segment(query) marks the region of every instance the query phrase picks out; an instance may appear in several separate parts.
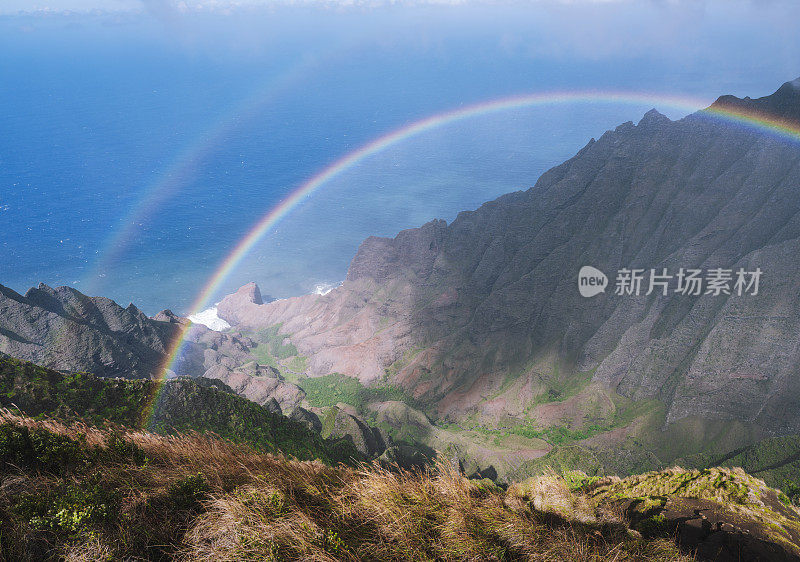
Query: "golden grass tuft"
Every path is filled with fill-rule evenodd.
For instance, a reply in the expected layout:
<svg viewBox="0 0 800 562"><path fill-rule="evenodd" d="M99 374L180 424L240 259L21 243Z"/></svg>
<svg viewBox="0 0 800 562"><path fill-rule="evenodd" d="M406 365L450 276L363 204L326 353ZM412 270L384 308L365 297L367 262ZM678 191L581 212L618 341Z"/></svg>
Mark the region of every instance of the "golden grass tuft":
<svg viewBox="0 0 800 562"><path fill-rule="evenodd" d="M530 503L533 509L537 511L575 520L587 524L600 523L602 519L596 511L595 503L588 500L586 496L582 494L574 493L568 486L564 479L551 470L543 475L531 477L510 487L508 493L522 498Z"/></svg>
<svg viewBox="0 0 800 562"><path fill-rule="evenodd" d="M80 423L65 424L54 420L39 420L17 415L7 410L0 410L0 423L35 430L41 430L79 442L88 451L108 452L111 436L133 444L143 452L142 463L112 455L98 456L94 462L76 465L62 474L3 465L0 457L0 535L3 548L15 554L11 559L47 559L92 560L131 557L146 559L169 559L182 545L183 536L199 511L199 506L176 504L174 488L190 478L200 475L211 493L222 494L255 480L257 473L272 472L293 462L280 457L258 453L245 446L221 440L212 435L188 434L176 436L164 436L117 427L103 429ZM56 498L73 489L93 491L97 488L115 497L112 516L107 522L80 529L41 529L32 524L30 516L19 513L18 505L21 499Z"/></svg>

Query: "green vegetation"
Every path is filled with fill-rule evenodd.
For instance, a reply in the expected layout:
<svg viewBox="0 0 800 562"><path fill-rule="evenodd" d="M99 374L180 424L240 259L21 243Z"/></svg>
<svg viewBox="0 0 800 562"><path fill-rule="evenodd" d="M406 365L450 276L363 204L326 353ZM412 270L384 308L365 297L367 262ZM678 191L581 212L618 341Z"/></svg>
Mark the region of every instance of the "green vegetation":
<svg viewBox="0 0 800 562"><path fill-rule="evenodd" d="M519 435L530 439L541 438L553 445L558 445L568 443L585 439L607 430L608 426L597 424L588 424L579 429L573 430L563 426L552 426L542 429L536 429L530 425L521 425L512 427L507 430L510 434Z"/></svg>
<svg viewBox="0 0 800 562"><path fill-rule="evenodd" d="M33 416L48 416L63 419L81 419L94 424L113 423L135 428L144 427L162 434L192 431L210 432L235 442L247 443L264 452L280 452L305 460L320 459L327 463L350 462L361 457L348 442L328 442L302 424L272 413L258 405L227 391L209 387L195 380L179 379L162 384L156 381L142 380L104 379L83 373L66 375L25 362L0 356L0 406L12 407ZM214 382L214 386L222 388L222 383Z"/></svg>
<svg viewBox="0 0 800 562"><path fill-rule="evenodd" d="M305 373L308 369L307 358L303 356L295 356L290 359L286 364L287 369L295 373Z"/></svg>
<svg viewBox="0 0 800 562"><path fill-rule="evenodd" d="M497 436L495 442L499 444L507 435L516 435L531 439L541 439L554 446L571 444L620 427L624 427L637 418L654 412L658 405L655 401L633 402L622 397L614 397L616 401L616 408L612 416L600 422L587 422L578 427L570 427L567 423L542 427L531 421L500 428L490 428L476 424L467 425L466 429ZM449 426L441 426L447 430Z"/></svg>
<svg viewBox="0 0 800 562"><path fill-rule="evenodd" d="M316 407L329 407L341 403L349 404L362 412L366 412L366 405L372 402L397 401L404 402L414 407L416 402L400 388L395 386L388 386L364 387L357 378L336 373L320 377L306 378L299 381L299 385L305 390L307 402Z"/></svg>
<svg viewBox="0 0 800 562"><path fill-rule="evenodd" d="M285 380L297 384L308 370L307 358L301 355L293 344L284 342L290 335L281 332L282 324L277 324L268 328L253 332L244 333L258 343L250 352L259 364L272 367L279 371Z"/></svg>
<svg viewBox="0 0 800 562"><path fill-rule="evenodd" d="M206 500L211 490L210 486L203 474L198 472L198 474L188 475L171 483L168 490L168 497L178 509L193 509L201 507L202 502Z"/></svg>
<svg viewBox="0 0 800 562"><path fill-rule="evenodd" d="M339 410L337 406L331 406L326 411L322 421L322 425L321 434L324 438L328 438L332 433L334 429L335 423L336 418Z"/></svg>
<svg viewBox="0 0 800 562"><path fill-rule="evenodd" d="M292 343L284 344L284 340L290 335L281 333L281 328L282 324L278 324L262 330L256 333L255 337L262 345L266 345L270 354L277 359L285 359L294 356L298 356L298 351Z"/></svg>
<svg viewBox="0 0 800 562"><path fill-rule="evenodd" d="M251 349L251 353L255 356L259 364L271 366L283 371L282 366L283 361L291 358L293 360L286 366L291 365L290 370L297 372L305 372L305 358L299 355L298 351L294 345L290 343L284 343L286 339L289 335L281 332L281 323L270 327L248 335L254 339L258 344L255 348Z"/></svg>
<svg viewBox="0 0 800 562"><path fill-rule="evenodd" d="M250 352L256 359L259 364L269 366L278 369L280 372L280 365L274 356L270 353L268 344L260 343L256 347L251 349Z"/></svg>
<svg viewBox="0 0 800 562"><path fill-rule="evenodd" d="M744 505L765 500L766 494L775 492L760 481L738 469L717 468L698 470L689 470L677 468L660 471L655 471L622 479L612 479L598 483L592 493L596 496L604 496L616 498L654 498L670 496L677 496L711 500L727 504Z"/></svg>
<svg viewBox="0 0 800 562"><path fill-rule="evenodd" d="M790 503L796 506L800 506L800 485L795 482L786 480L781 487L783 494L787 501L786 503Z"/></svg>
<svg viewBox="0 0 800 562"><path fill-rule="evenodd" d="M330 407L342 402L358 408L363 407L363 401L361 393L364 388L356 378L335 373L321 377L306 378L301 381L301 386L306 393L306 398L311 405L317 407Z"/></svg>
<svg viewBox="0 0 800 562"><path fill-rule="evenodd" d="M590 476L579 470L569 470L564 472L562 476L568 488L572 491L581 490L593 485L599 481L599 476Z"/></svg>
<svg viewBox="0 0 800 562"><path fill-rule="evenodd" d="M547 455L522 464L517 471L517 478L532 474L540 474L549 472L564 476L574 472L581 472L592 476L602 476L606 474L606 469L605 465L595 452L577 445L566 445L553 448Z"/></svg>
<svg viewBox="0 0 800 562"><path fill-rule="evenodd" d="M731 467L740 466L747 472L765 480L770 485L782 489L789 498L796 503L800 503L800 434L766 439L744 447L738 448L731 453L726 454L700 453L679 459L680 464L690 467L703 468L717 465Z"/></svg>
<svg viewBox="0 0 800 562"><path fill-rule="evenodd" d="M83 485L69 484L60 481L56 486L47 489L45 493L31 493L22 495L17 503L12 508L15 515L26 521L34 530L45 531L61 540L79 539L93 527L105 525L114 521L119 502L119 494L112 490L104 489L96 483L88 483Z"/></svg>
<svg viewBox="0 0 800 562"><path fill-rule="evenodd" d="M68 472L72 469L90 464L96 457L95 450L86 447L85 438L71 439L37 428L32 428L7 423L0 425L0 464L23 467L27 469L47 472L55 474L63 474Z"/></svg>

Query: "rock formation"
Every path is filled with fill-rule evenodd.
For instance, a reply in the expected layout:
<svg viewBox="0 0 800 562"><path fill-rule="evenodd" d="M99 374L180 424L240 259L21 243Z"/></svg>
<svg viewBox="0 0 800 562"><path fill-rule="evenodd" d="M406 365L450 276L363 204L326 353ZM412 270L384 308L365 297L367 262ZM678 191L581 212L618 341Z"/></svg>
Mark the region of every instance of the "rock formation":
<svg viewBox="0 0 800 562"><path fill-rule="evenodd" d="M41 284L23 296L0 285L0 352L50 368L65 372L84 371L107 377L140 378L156 378L162 376L165 360L172 345L188 321L166 309L150 319L132 304L124 309L108 298L87 296L69 287L52 288ZM187 331L178 357L170 367L169 376L206 377L221 380L242 395L264 406L273 397L286 413L298 407L304 396L303 390L283 380L274 368L257 365L249 350L257 344L247 337L213 331L202 325L194 324Z"/></svg>
<svg viewBox="0 0 800 562"><path fill-rule="evenodd" d="M622 403L653 404L662 429L679 422L716 420L741 429L741 442L768 435L800 432L800 257L800 143L720 117L717 110L737 110L787 123L800 117L800 91L797 80L756 101L723 96L710 108L674 122L652 109L635 125L629 121L593 140L568 161L544 173L531 189L506 195L459 216L449 225L439 220L398 234L394 239L368 237L352 261L344 284L324 296L312 295L260 304L251 285L221 301L217 313L236 328L256 329L279 324L307 361L311 376L338 372L359 378L366 385L384 380L399 385L433 408L439 419L459 420L472 416L496 427L532 420L541 426L567 422L568 427L621 424ZM676 294L676 275L680 269L715 269L763 271L758 294ZM616 273L625 268L672 273L667 295L658 288L647 296L647 277L640 295L615 294ZM610 278L606 291L589 299L580 296L577 285L579 269L587 264L599 269Z"/></svg>

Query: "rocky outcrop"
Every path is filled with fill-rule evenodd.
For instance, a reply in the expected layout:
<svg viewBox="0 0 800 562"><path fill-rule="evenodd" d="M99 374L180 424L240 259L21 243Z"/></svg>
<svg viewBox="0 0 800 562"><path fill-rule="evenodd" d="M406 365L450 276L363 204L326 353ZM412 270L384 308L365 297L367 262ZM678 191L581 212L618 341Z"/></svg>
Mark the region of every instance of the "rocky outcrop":
<svg viewBox="0 0 800 562"><path fill-rule="evenodd" d="M376 458L385 452L387 448L394 445L391 439L386 432L378 428L369 426L358 416L356 412L349 409L346 405L342 404L328 409L321 409L316 412L324 421L322 425L322 436L327 439L346 439L352 442L356 449L367 458Z"/></svg>
<svg viewBox="0 0 800 562"><path fill-rule="evenodd" d="M649 538L661 535L672 537L685 549L701 560L741 562L800 562L800 551L794 543L786 544L772 536L770 525L756 517L743 517L740 511L718 502L692 498L668 497L661 500L651 501L654 505L645 510L638 511L648 501L644 499L625 502L624 512L634 529L640 530ZM794 541L800 539L800 535L795 532Z"/></svg>
<svg viewBox="0 0 800 562"><path fill-rule="evenodd" d="M274 410L276 405L280 412L290 413L299 406L305 396L305 392L296 385L284 381L278 370L272 367L259 365L253 360L246 364L232 368L219 364L214 364L204 373L204 377L221 380L229 386L238 394L265 407L269 406Z"/></svg>
<svg viewBox="0 0 800 562"><path fill-rule="evenodd" d="M667 424L690 418L725 420L746 425L753 436L800 432L800 309L800 144L719 118L717 109L732 108L788 122L800 115L800 92L795 81L758 100L722 97L710 108L674 122L651 110L636 124L626 123L588 143L575 157L543 174L530 190L509 194L460 215L449 225L437 220L391 239L372 237L364 242L352 262L345 283L324 296L314 295L261 304L254 301L251 287L227 298L219 306L219 315L232 324L252 328L280 325L307 360L310 374L346 373L368 384L386 377L437 410L439 417L458 419L474 414L493 423L527 417L535 405L563 400L559 393L574 380L593 379L591 384L635 401L657 400L665 407ZM614 294L616 273L626 267L676 273L682 268L763 270L759 294L684 295L657 291L636 295ZM588 264L609 275L606 292L584 299L577 290L578 271Z"/></svg>
<svg viewBox="0 0 800 562"><path fill-rule="evenodd" d="M689 471L678 468L632 476L626 479L608 478L587 484L588 495L603 505L615 504L624 514L631 527L646 538L663 537L676 540L683 550L689 552L699 560L760 562L765 561L800 561L800 511L779 491L766 486L764 482L749 475L740 469L713 468L701 471Z"/></svg>
<svg viewBox="0 0 800 562"><path fill-rule="evenodd" d="M8 288L0 286L0 352L48 367L64 371L90 371L102 376L125 376L131 378L148 378L158 371L171 342L177 333L177 327L171 323L151 320L132 304L124 309L109 299L98 297L88 297L69 287L52 288L42 284L31 289L23 296Z"/></svg>
<svg viewBox="0 0 800 562"><path fill-rule="evenodd" d="M50 368L65 372L85 371L105 377L140 378L158 378L164 374L164 364L170 349L189 321L166 309L150 319L132 304L124 308L107 298L87 296L69 287L52 288L41 284L23 296L0 285L0 352ZM298 407L305 394L295 385L285 382L275 368L256 364L250 351L257 343L244 336L213 331L200 324L193 324L183 334L184 342L176 359L170 366L169 377L181 376L204 377L220 380L241 395L265 406L272 398L287 413ZM253 303L261 303L261 297L257 288L251 289L247 296Z"/></svg>
<svg viewBox="0 0 800 562"><path fill-rule="evenodd" d="M226 320L229 324L232 322L239 326L246 326L248 323L248 315L253 308L263 304L259 287L254 283L248 283L240 288L234 295L234 298L228 299L224 307L225 313L225 317L230 319L230 321ZM219 305L217 313L219 316Z"/></svg>

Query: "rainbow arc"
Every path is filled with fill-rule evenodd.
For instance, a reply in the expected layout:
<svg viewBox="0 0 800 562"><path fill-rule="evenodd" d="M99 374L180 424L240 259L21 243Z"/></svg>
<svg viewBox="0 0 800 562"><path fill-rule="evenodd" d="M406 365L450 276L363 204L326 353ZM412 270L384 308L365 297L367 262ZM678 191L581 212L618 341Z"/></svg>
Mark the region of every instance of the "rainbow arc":
<svg viewBox="0 0 800 562"><path fill-rule="evenodd" d="M239 241L208 280L194 301L188 315L195 314L205 308L217 290L235 268L257 243L276 225L314 192L336 177L368 158L413 137L455 122L483 115L529 107L574 103L611 103L668 107L692 113L702 109L701 115L734 126L742 127L770 135L787 142L800 143L800 128L797 124L740 108L720 106L706 107L707 101L690 98L635 92L617 92L587 91L583 92L553 92L509 97L480 103L437 114L409 124L376 139L345 155L322 170L291 192L280 202L263 215ZM189 328L188 324L180 328L161 368L160 386L180 355ZM143 412L147 425L151 424L154 407L161 393L157 390Z"/></svg>

